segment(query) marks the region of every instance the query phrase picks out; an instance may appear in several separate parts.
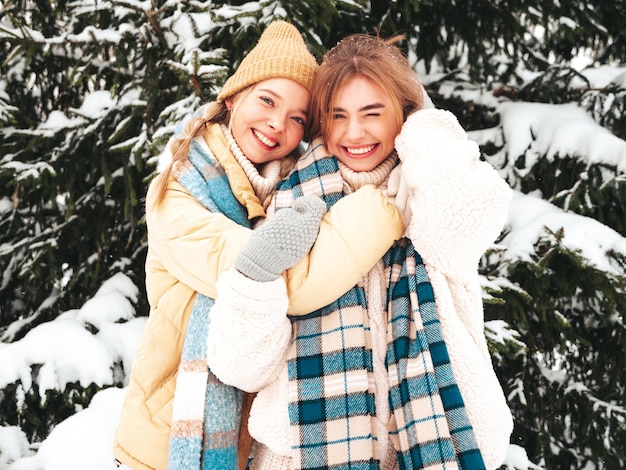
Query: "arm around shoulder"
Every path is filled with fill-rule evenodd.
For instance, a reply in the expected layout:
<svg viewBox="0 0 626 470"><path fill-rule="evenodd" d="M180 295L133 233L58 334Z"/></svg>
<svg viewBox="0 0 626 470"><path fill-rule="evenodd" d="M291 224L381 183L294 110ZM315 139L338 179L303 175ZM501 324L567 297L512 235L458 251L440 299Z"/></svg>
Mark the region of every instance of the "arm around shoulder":
<svg viewBox="0 0 626 470"><path fill-rule="evenodd" d="M353 287L382 257L395 241L402 237L404 225L401 215L381 190L371 185L366 185L354 193L343 198L332 207L322 220L318 237L309 255L285 273L290 302L289 313L293 315L305 315L331 303Z"/></svg>

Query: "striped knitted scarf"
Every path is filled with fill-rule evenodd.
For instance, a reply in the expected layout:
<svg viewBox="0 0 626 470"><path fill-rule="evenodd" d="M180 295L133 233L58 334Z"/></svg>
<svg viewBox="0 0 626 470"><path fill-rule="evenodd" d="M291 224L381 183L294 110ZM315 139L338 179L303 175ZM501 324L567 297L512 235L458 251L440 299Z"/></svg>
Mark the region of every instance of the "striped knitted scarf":
<svg viewBox="0 0 626 470"><path fill-rule="evenodd" d="M186 333L178 375L174 402L168 461L168 470L234 470L237 466L238 429L240 421L242 394L238 389L221 383L210 371L206 358L206 339L209 326L209 311L215 300L198 293ZM211 152L203 138L197 138L192 141L188 161L176 168L175 177L209 211L222 213L240 225L249 226L246 209L239 203L233 194L224 170Z"/></svg>
<svg viewBox="0 0 626 470"><path fill-rule="evenodd" d="M388 429L401 469L448 469L483 470L485 466L466 413L463 400L453 374L446 346L442 337L433 291L422 260L408 239L401 239L383 257L387 286L387 349L385 361L390 387L388 398L392 417ZM294 340L289 359L289 413L292 430L293 460L295 469L380 469L380 459L376 454L374 376L366 291L360 284L330 305L305 317L294 318ZM322 154L324 148L319 146L300 160L291 177L278 185L276 196L276 209L289 206L304 192L322 197L329 208L343 196L340 170L335 157Z"/></svg>

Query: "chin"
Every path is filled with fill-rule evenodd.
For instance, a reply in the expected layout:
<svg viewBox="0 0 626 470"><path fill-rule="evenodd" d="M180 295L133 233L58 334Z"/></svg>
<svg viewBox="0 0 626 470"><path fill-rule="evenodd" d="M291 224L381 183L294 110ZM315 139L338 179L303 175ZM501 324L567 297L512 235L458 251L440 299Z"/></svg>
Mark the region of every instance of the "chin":
<svg viewBox="0 0 626 470"><path fill-rule="evenodd" d="M354 171L359 172L366 172L371 171L377 167L379 163L380 162L364 161L353 161L351 165L347 165L351 169Z"/></svg>

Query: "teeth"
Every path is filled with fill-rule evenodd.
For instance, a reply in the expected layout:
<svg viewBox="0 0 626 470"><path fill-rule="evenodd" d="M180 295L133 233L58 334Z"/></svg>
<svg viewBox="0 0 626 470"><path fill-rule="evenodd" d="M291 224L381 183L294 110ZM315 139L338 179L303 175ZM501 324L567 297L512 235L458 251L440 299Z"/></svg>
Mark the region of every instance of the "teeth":
<svg viewBox="0 0 626 470"><path fill-rule="evenodd" d="M255 135L261 142L269 147L273 147L278 146L276 142L270 140L262 134L256 130L253 130L253 131Z"/></svg>
<svg viewBox="0 0 626 470"><path fill-rule="evenodd" d="M356 148L352 148L346 147L347 152L354 155L361 155L369 152L376 146L372 145L368 145L370 146Z"/></svg>

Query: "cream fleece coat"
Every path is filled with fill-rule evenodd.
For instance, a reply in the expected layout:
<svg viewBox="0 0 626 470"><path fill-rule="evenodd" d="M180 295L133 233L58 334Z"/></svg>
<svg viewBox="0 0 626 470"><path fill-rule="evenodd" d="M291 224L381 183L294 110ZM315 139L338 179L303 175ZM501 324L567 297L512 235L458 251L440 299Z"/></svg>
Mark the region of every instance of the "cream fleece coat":
<svg viewBox="0 0 626 470"><path fill-rule="evenodd" d="M146 262L146 285L150 314L138 346L120 419L115 433L113 453L116 459L135 470L166 470L167 464L173 399L186 329L197 293L215 298L217 279L229 268L248 241L252 231L237 224L222 214L209 211L175 180L170 179L164 199L160 205L151 204L154 183L148 191L146 218L148 229L148 250ZM324 216L316 242L310 254L284 274L290 314L302 315L321 307L344 293L368 271L402 233L404 229L402 218L381 191L371 186L340 201ZM263 209L245 173L229 149L223 133L217 131L204 137L213 154L219 156L235 195L246 206L251 217L263 214ZM327 286L327 278L338 275L342 282ZM365 240L356 228L362 228L373 237ZM379 230L382 219L386 230ZM284 302L280 309L284 319Z"/></svg>
<svg viewBox="0 0 626 470"><path fill-rule="evenodd" d="M478 272L479 259L500 233L505 223L512 190L489 164L480 160L478 145L469 139L451 112L427 109L418 111L408 118L396 140L396 147L401 163L388 178L386 191L405 218L406 232L425 262L435 294L437 308L456 379L462 393L476 439L488 469L498 468L504 460L513 426L512 417L500 384L493 369L484 333L483 310ZM252 288L250 279L231 269L219 279L217 301L211 312L208 360L212 369L221 380L249 392L259 391L251 410L249 429L252 436L276 454L290 455L290 435L287 405L289 399L285 362L291 327L279 305L285 293L282 278L260 288Z"/></svg>

